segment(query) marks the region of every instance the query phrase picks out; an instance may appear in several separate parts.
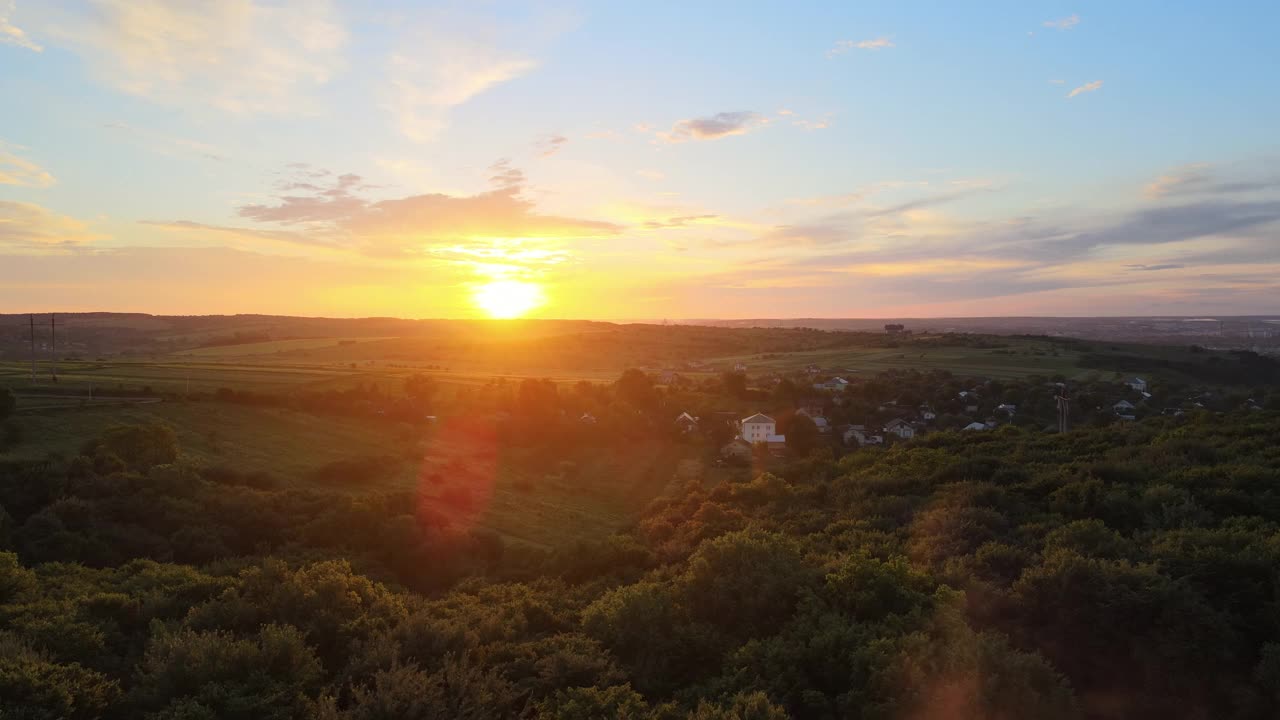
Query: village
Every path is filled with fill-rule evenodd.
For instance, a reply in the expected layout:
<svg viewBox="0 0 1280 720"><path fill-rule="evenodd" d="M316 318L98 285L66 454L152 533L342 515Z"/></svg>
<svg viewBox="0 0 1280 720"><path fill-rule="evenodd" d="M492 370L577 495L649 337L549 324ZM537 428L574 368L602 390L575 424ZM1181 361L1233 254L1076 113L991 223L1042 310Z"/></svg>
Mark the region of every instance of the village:
<svg viewBox="0 0 1280 720"><path fill-rule="evenodd" d="M1197 410L1262 410L1262 404L1250 397L1230 397L1210 389L1166 383L1155 386L1144 376L1118 376L1110 379L1094 378L1069 382L1065 378L1029 379L1025 381L961 380L948 373L892 372L869 378L847 377L811 364L801 373L789 375L770 373L753 379L745 362L724 369L720 382L727 394L747 401L748 413L717 411L701 414L685 409L673 421L679 435L703 434L716 439L726 426L732 437L717 446L722 461L747 461L764 453L775 457L798 456L822 445L845 451L909 441L934 432L987 432L1009 425L1049 432L1065 432L1074 427L1128 422L1154 415L1179 417ZM694 383L675 370L665 369L655 375L657 383L674 389Z"/></svg>

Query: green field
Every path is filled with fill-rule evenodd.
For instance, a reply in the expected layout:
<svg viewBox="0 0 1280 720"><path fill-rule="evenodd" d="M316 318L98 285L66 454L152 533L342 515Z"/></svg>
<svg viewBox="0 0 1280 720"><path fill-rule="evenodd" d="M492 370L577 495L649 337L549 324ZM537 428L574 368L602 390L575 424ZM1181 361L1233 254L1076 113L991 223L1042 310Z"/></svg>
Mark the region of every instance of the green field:
<svg viewBox="0 0 1280 720"><path fill-rule="evenodd" d="M391 339L389 338L327 338L290 339L194 348L175 352L174 355L202 358L225 358L248 357L283 353L295 351L334 347L344 348L357 343Z"/></svg>
<svg viewBox="0 0 1280 720"><path fill-rule="evenodd" d="M224 465L242 472L266 472L288 484L342 492L360 492L418 488L425 498L435 498L461 487L481 501L469 521L495 530L509 540L545 547L607 535L628 522L671 482L683 456L675 451L621 453L584 449L571 458L577 471L570 475L531 467L527 457L509 452L492 461L494 447L479 447L467 438L449 434L448 428L417 427L391 421L318 415L289 409L248 407L224 403L175 401L141 405L56 409L22 413L16 418L24 439L0 459L37 460L53 453L69 457L109 425L159 422L175 428L184 460L204 465ZM346 486L316 479L315 472L331 462L392 457L388 474L369 484Z"/></svg>
<svg viewBox="0 0 1280 720"><path fill-rule="evenodd" d="M947 370L957 375L1013 379L1036 375L1052 376L1058 373L1071 377L1085 373L1076 364L1081 353L1065 349L1048 342L1030 341L1011 341L1009 347L991 349L956 346L949 347L849 348L798 352L732 356L712 359L714 365L731 366L739 362L747 365L749 374L772 372L786 373L799 371L812 364L823 369L853 375L872 375L889 370Z"/></svg>

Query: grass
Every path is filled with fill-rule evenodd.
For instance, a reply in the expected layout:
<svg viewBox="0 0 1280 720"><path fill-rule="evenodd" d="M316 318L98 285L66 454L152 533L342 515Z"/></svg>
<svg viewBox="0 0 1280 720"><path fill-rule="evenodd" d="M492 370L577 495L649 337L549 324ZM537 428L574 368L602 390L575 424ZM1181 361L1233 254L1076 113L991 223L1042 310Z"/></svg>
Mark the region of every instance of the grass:
<svg viewBox="0 0 1280 720"><path fill-rule="evenodd" d="M184 460L210 465L225 465L243 472L263 471L295 486L345 492L417 489L445 513L458 514L445 500L461 490L475 499L475 506L464 514L467 522L495 530L510 541L546 548L607 535L631 521L673 478L679 465L697 450L673 448L655 453L652 448L618 452L592 447L575 452L570 459L576 471L567 473L535 463L527 450L499 450L445 428L417 427L391 421L316 415L291 409L251 407L224 403L179 401L127 406L48 409L17 414L24 440L0 459L41 459L52 453L70 456L109 425L160 422L175 428ZM386 475L364 484L348 485L316 479L317 471L333 462L365 458L391 458Z"/></svg>
<svg viewBox="0 0 1280 720"><path fill-rule="evenodd" d="M302 350L310 350L333 347L346 348L357 343L384 340L389 338L372 337L366 338L344 338L329 337L321 338L288 339L195 348L172 353L176 356L204 358L245 357L284 353Z"/></svg>
<svg viewBox="0 0 1280 720"><path fill-rule="evenodd" d="M969 375L1006 379L1016 379L1034 375L1052 376L1058 373L1071 377L1087 373L1076 365L1080 353L1058 347L1048 342L1032 341L1010 341L1009 347L992 349L955 346L905 346L898 348L853 348L725 357L713 360L713 364L728 366L741 362L747 365L749 373L799 371L811 364L850 375L872 375L893 369L946 370L961 376Z"/></svg>

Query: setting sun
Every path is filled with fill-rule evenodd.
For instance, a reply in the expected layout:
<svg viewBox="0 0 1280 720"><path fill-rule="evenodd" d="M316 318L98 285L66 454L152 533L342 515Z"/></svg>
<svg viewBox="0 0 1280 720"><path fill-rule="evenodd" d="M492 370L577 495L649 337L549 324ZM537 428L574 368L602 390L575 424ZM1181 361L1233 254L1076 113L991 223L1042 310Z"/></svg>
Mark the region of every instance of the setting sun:
<svg viewBox="0 0 1280 720"><path fill-rule="evenodd" d="M488 283L477 287L474 294L474 303L489 316L496 319L507 319L519 317L545 302L542 290L538 285L528 282L509 280L502 280Z"/></svg>

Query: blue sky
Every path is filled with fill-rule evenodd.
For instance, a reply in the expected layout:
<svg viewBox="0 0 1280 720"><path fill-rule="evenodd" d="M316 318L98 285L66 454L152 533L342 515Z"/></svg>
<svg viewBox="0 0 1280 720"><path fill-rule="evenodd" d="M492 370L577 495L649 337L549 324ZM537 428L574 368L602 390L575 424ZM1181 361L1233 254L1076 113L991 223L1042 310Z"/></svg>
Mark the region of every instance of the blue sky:
<svg viewBox="0 0 1280 720"><path fill-rule="evenodd" d="M0 1L0 305L10 310L129 310L171 313L253 312L450 317L482 314L475 297L493 284L536 288L535 316L612 318L1057 314L1280 313L1280 150L1276 3L1109 2L555 3L343 3L324 0L227 0L217 3L150 0Z"/></svg>

